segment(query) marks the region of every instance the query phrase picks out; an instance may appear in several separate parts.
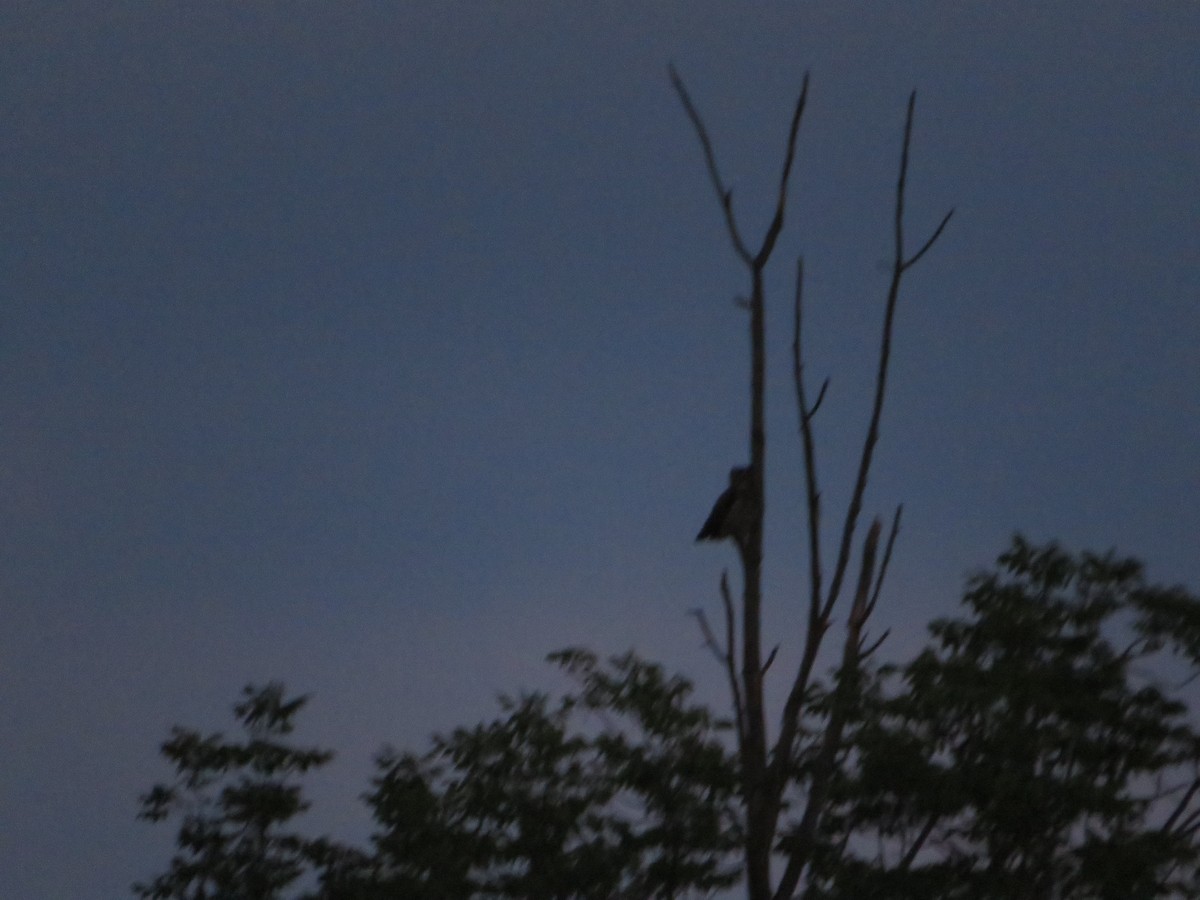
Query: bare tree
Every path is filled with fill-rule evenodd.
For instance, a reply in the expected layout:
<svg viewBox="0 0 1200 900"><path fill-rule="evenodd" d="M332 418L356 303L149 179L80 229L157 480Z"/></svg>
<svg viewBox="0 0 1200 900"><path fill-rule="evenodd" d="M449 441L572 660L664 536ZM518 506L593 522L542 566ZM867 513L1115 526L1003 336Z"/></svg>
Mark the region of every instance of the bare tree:
<svg viewBox="0 0 1200 900"><path fill-rule="evenodd" d="M806 73L791 119L774 214L757 249L747 243L735 216L731 189L723 182L705 124L674 67L670 78L698 137L733 247L750 276L749 309L751 346L750 466L734 468L730 483L701 532L700 539L733 539L738 549L743 574L740 653L737 644L737 611L726 573L720 581L726 640L719 642L702 612L697 613L706 642L727 670L734 708L745 822L744 859L749 900L789 900L812 864L818 833L845 728L854 674L880 641L868 646L865 626L875 608L899 527L901 508L897 506L879 563L880 520L875 518L865 532L856 586L850 604L834 693L820 733L808 739L800 816L785 836L780 832L786 792L800 770L801 724L812 696L813 671L841 595L857 531L885 398L894 316L904 274L935 244L954 212L949 211L916 253L907 254L904 238L904 203L915 94L909 95L894 209L894 245L871 412L856 477L841 526L828 586L824 584L821 497L816 471L814 417L829 387L827 378L810 404L806 390L802 339L803 260L797 261L792 362L805 472L810 583L805 647L781 712L773 744L768 733L763 683L775 651L763 660L761 579L766 445L765 414L765 315L764 274L783 227L789 182L810 81ZM776 882L772 875L772 862L778 853L784 869ZM733 521L722 520L729 510L737 510Z"/></svg>

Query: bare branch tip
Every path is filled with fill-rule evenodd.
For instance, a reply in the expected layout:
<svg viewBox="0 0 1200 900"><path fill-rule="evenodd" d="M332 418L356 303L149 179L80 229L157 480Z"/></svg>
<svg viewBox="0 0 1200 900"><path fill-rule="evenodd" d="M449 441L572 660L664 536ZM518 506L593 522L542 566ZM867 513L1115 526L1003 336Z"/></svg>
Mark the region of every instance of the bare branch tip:
<svg viewBox="0 0 1200 900"><path fill-rule="evenodd" d="M776 644L772 649L763 665L761 670L764 675L767 672L774 661L781 645Z"/></svg>
<svg viewBox="0 0 1200 900"><path fill-rule="evenodd" d="M878 650L890 634L890 629L885 629L881 636L868 647L860 649L859 655L860 659L864 659Z"/></svg>
<svg viewBox="0 0 1200 900"><path fill-rule="evenodd" d="M815 415L821 404L825 396L828 387L831 379L827 376L824 380L813 405L806 413L806 418L810 419Z"/></svg>

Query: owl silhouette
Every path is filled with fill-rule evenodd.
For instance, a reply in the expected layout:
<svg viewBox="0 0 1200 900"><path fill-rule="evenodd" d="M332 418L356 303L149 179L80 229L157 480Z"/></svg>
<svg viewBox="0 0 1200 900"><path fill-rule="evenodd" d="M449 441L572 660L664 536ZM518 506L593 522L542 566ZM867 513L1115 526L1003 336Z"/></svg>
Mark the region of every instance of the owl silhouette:
<svg viewBox="0 0 1200 900"><path fill-rule="evenodd" d="M717 499L708 517L697 536L696 541L719 541L731 538L740 543L746 534L748 519L751 514L751 469L747 467L735 467L730 471L729 485Z"/></svg>

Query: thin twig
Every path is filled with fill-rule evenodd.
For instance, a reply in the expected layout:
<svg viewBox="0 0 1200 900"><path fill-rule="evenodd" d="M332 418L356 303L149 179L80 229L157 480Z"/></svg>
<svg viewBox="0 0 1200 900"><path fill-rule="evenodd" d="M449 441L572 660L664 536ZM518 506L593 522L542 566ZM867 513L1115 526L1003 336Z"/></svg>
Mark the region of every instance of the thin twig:
<svg viewBox="0 0 1200 900"><path fill-rule="evenodd" d="M719 173L711 141L703 122L688 93L679 74L671 63L669 73L672 83L699 138L710 178L721 205L732 242L737 253L748 266L754 266L755 260L746 247L736 223L732 207L732 191L724 185Z"/></svg>
<svg viewBox="0 0 1200 900"><path fill-rule="evenodd" d="M955 211L954 208L947 212L937 227L918 252L906 260L902 265L902 269L906 270L914 265L933 245L940 236L943 230L950 220Z"/></svg>
<svg viewBox="0 0 1200 900"><path fill-rule="evenodd" d="M724 664L726 660L725 654L720 647L708 622L706 614L702 608L697 607L689 611L692 616L696 618L701 631L705 647L711 651L718 661Z"/></svg>
<svg viewBox="0 0 1200 900"><path fill-rule="evenodd" d="M811 419L815 414L819 408L826 394L827 389L830 383L830 378L826 377L823 382L817 396L816 400L813 404L807 411L806 418Z"/></svg>
<svg viewBox="0 0 1200 900"><path fill-rule="evenodd" d="M802 334L803 312L803 258L799 257L797 263L794 308L792 353L794 389L797 397L805 473L806 502L808 515L810 585L809 629L817 628L822 588L822 575L820 541L820 495L816 470L816 459L812 417L824 396L828 379L823 384L816 404L810 408L807 403L804 376Z"/></svg>
<svg viewBox="0 0 1200 900"><path fill-rule="evenodd" d="M903 507L901 503L896 509L876 581L868 607L866 615L870 616L876 606L891 558L894 545L898 533Z"/></svg>
<svg viewBox="0 0 1200 900"><path fill-rule="evenodd" d="M869 616L872 586L874 581L876 553L882 525L877 517L872 522L865 539L859 579L848 623L849 630L860 631Z"/></svg>
<svg viewBox="0 0 1200 900"><path fill-rule="evenodd" d="M1160 829L1162 833L1167 834L1171 833L1172 829L1176 822L1187 807L1198 790L1200 790L1200 777L1192 782L1181 799Z"/></svg>
<svg viewBox="0 0 1200 900"><path fill-rule="evenodd" d="M941 815L937 813L932 813L913 843L898 864L898 871L908 871L920 850L929 837Z"/></svg>
<svg viewBox="0 0 1200 900"><path fill-rule="evenodd" d="M903 224L904 200L912 124L914 116L916 91L910 93L907 108L901 156L900 168L894 210L894 239L895 243L894 260L894 269L902 269L904 257L903 244Z"/></svg>
<svg viewBox="0 0 1200 900"><path fill-rule="evenodd" d="M886 389L895 312L903 274L919 257L925 253L941 233L953 212L948 213L933 235L916 255L906 261L904 255L903 217L908 164L916 93L910 95L906 116L899 174L897 182L894 220L895 242L891 281L887 295L875 390L868 430L863 446L858 473L844 523L841 542L825 609L831 610L836 601L849 559L850 549L861 508L875 447L879 434L879 425Z"/></svg>
<svg viewBox="0 0 1200 900"><path fill-rule="evenodd" d="M700 608L690 609L690 614L696 618L703 637L704 645L714 656L729 676L734 700L735 716L735 724L740 742L743 726L743 717L741 700L732 653L732 646L727 650L722 650L708 621L706 613ZM727 628L731 628L732 624L727 613Z"/></svg>
<svg viewBox="0 0 1200 900"><path fill-rule="evenodd" d="M815 405L808 407L803 373L802 329L803 323L803 257L798 258L794 301L793 336L792 352L794 389L796 393L804 459L806 500L808 519L810 587L808 627L800 666L784 704L780 732L773 751L770 769L770 781L775 789L782 790L799 731L800 712L807 694L809 681L829 622L829 616L821 614L822 568L820 541L820 518L821 496L818 486L812 418L828 384L827 378Z"/></svg>
<svg viewBox="0 0 1200 900"><path fill-rule="evenodd" d="M745 733L745 716L742 696L737 674L735 612L728 581L727 571L723 571L720 584L721 593L726 622L726 668L734 702L739 740L739 745Z"/></svg>
<svg viewBox="0 0 1200 900"><path fill-rule="evenodd" d="M754 261L756 267L761 268L770 256L783 225L788 185L794 159L798 132L806 102L810 74L806 72L790 125L785 160L781 176L775 213L764 239L763 243Z"/></svg>
<svg viewBox="0 0 1200 900"><path fill-rule="evenodd" d="M864 647L860 643L859 658L864 659L876 652L881 645L885 642L890 633L891 629L885 629L878 639L868 646ZM866 640L865 635L861 640Z"/></svg>
<svg viewBox="0 0 1200 900"><path fill-rule="evenodd" d="M772 649L762 667L763 674L765 675L774 661L780 648L780 644L776 644Z"/></svg>

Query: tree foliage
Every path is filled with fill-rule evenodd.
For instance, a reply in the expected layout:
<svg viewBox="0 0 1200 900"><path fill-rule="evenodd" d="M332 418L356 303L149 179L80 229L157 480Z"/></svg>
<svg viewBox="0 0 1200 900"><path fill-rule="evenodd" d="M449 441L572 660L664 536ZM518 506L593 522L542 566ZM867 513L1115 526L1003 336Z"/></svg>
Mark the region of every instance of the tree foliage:
<svg viewBox="0 0 1200 900"><path fill-rule="evenodd" d="M1195 640L1200 622L1200 602L1182 589L1146 585L1140 563L1110 554L1070 554L1055 545L1035 546L1017 537L993 570L973 577L964 598L965 616L932 622L930 645L905 665L881 669L864 690L825 832L825 861L814 897L1067 898L1200 897L1200 803L1200 738L1190 717L1186 691L1196 668Z"/></svg>
<svg viewBox="0 0 1200 900"><path fill-rule="evenodd" d="M731 883L737 872L729 857L736 840L732 803L734 779L716 722L705 708L689 701L691 687L683 678L668 678L659 667L625 654L602 664L590 652L576 649L554 654L551 658L574 678L576 688L556 701L543 692L501 699L502 716L494 721L433 738L433 748L424 754L383 752L368 800L378 824L372 857L337 879L346 896L557 898L679 898Z"/></svg>
<svg viewBox="0 0 1200 900"><path fill-rule="evenodd" d="M154 823L178 816L177 851L166 872L147 884L134 884L134 894L143 898L193 900L232 898L272 900L328 855L328 842L308 839L282 829L285 824L308 808L296 778L333 758L327 750L294 748L283 740L293 731L293 720L308 698L285 699L283 685L273 683L265 687L247 686L233 710L245 734L244 741L230 740L220 733L208 735L177 726L161 747L161 754L176 767L174 783L156 785L141 798L140 818Z"/></svg>
<svg viewBox="0 0 1200 900"><path fill-rule="evenodd" d="M1018 537L993 568L969 580L960 616L933 621L928 645L904 664L841 666L809 687L805 734L822 735L835 711L845 720L836 753L824 761L827 743L806 740L785 799L777 853L785 855L804 827L805 788L818 764L833 769L809 878L800 896L813 900L878 897L932 900L1112 900L1200 897L1200 740L1188 701L1191 679L1200 669L1200 600L1181 588L1148 584L1137 560L1033 545ZM286 824L306 807L297 778L330 758L326 751L294 749L283 741L305 699L285 700L282 687L248 688L236 712L250 739L240 742L176 727L163 749L178 778L144 796L142 817L154 821L182 813L177 854L166 873L136 892L154 898L273 898L299 895L305 872L314 896L325 900L510 898L596 900L704 897L742 878L745 816L729 725L694 700L690 683L630 654L602 661L588 651L571 648L550 657L571 679L569 691L502 698L500 714L491 721L436 737L424 753L384 751L365 799L377 826L367 849L293 834Z"/></svg>
<svg viewBox="0 0 1200 900"><path fill-rule="evenodd" d="M143 817L156 821L181 804L191 809L177 838L187 857L178 857L150 888L136 887L142 897L276 897L310 865L319 873L321 898L502 898L679 900L731 885L740 874L735 852L740 838L735 807L735 773L721 734L728 727L691 699L691 684L629 654L601 662L588 651L572 648L550 658L572 677L575 689L556 699L542 692L500 698L501 715L493 721L432 738L432 748L423 753L383 751L366 801L378 826L369 851L278 833L272 830L305 807L296 786L239 776L215 800L208 795L215 778L248 768L263 776L306 769L329 758L317 751L298 751L258 739L242 745L177 728L162 750L180 769L179 784L154 788L144 799ZM286 727L304 700L286 702L274 687L268 701ZM264 701L248 687L249 703ZM237 713L249 725L245 703Z"/></svg>

